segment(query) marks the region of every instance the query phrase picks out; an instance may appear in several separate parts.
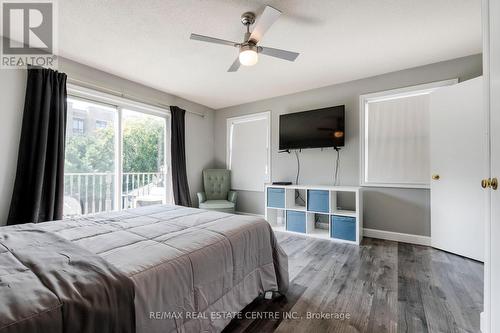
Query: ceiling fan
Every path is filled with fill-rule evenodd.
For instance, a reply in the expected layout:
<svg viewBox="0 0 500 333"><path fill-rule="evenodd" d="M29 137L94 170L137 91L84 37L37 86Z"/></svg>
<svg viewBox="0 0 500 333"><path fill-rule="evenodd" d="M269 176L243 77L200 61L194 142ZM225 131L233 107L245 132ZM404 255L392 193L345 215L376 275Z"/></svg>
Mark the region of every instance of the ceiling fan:
<svg viewBox="0 0 500 333"><path fill-rule="evenodd" d="M261 54L294 62L300 53L256 45L261 41L264 34L281 15L281 11L267 5L252 31L250 33L250 25L254 24L257 16L252 12L245 12L241 17L241 22L246 28L246 32L242 43L235 42L211 37L192 33L189 39L235 47L239 49L239 56L228 69L228 72L235 72L239 69L240 65L249 66L255 65L258 61L258 54Z"/></svg>

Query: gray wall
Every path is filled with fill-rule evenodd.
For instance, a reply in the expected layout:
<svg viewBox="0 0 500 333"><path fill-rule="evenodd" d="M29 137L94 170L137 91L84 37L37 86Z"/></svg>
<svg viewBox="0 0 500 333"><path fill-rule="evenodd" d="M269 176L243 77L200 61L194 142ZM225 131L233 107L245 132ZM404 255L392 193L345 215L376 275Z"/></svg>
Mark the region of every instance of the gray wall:
<svg viewBox="0 0 500 333"><path fill-rule="evenodd" d="M0 225L6 224L9 209L16 170L21 125L26 83L26 71L0 69L0 110L1 114L0 129Z"/></svg>
<svg viewBox="0 0 500 333"><path fill-rule="evenodd" d="M208 108L191 102L66 59L60 59L60 70L67 73L69 77L102 86L146 99L150 99L169 105L176 105L189 110L206 113L207 117L203 118L188 113L186 117L188 179L193 200L196 192L202 190L201 170L213 166L224 167L226 150L226 118L268 110L272 111L272 179L295 181L296 163L294 155L278 154L278 114L342 104L346 104L346 144L341 153L340 185L359 185L358 97L362 94L452 78L469 79L481 74L481 56L477 55L444 62L294 94L222 109L215 112ZM376 229L422 235L430 235L430 225L429 190L366 188L364 197L365 217L365 227ZM0 70L0 108L2 115L0 126L0 225L5 224L14 180L25 90L26 72L19 70ZM300 183L331 184L333 176L334 152L330 149L322 151L318 149L302 151ZM242 212L264 214L264 197L262 192L248 192L240 191L237 210Z"/></svg>
<svg viewBox="0 0 500 333"><path fill-rule="evenodd" d="M482 71L481 54L467 57L340 84L298 93L217 110L215 117L215 160L218 167L225 167L226 145L226 118L265 111L271 111L272 181L295 181L296 169L296 161L294 154L278 153L278 123L280 114L344 104L346 108L346 143L341 153L340 185L359 185L359 95L369 93L453 78L458 78L462 81L481 75ZM430 190L420 189L377 188L371 187L364 190L364 227L374 229L428 236L430 235ZM300 155L301 164L300 184L332 184L335 154L332 149L311 149L302 151ZM241 212L260 214L264 214L264 193L240 191L237 210Z"/></svg>
<svg viewBox="0 0 500 333"><path fill-rule="evenodd" d="M196 192L201 191L202 187L201 173L203 169L214 166L214 111L209 108L145 86L60 57L59 62L59 70L66 73L68 77L122 92L142 99L155 101L167 105L176 105L187 110L207 114L204 118L186 112L186 146L187 174L193 202L196 203ZM0 70L0 108L1 112L0 131L0 226L6 223L14 181L17 162L17 154L19 142L26 81L26 70Z"/></svg>

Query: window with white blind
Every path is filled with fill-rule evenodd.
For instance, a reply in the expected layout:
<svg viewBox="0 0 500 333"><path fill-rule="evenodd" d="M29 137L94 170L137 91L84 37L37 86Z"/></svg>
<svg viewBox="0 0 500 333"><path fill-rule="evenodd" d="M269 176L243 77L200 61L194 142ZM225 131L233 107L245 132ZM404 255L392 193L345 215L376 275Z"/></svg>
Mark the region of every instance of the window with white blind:
<svg viewBox="0 0 500 333"><path fill-rule="evenodd" d="M430 175L430 112L429 107L430 93L441 87L457 83L457 80L449 80L400 89L360 96L361 124L360 128L361 138L361 186L368 186L420 188L428 188Z"/></svg>
<svg viewBox="0 0 500 333"><path fill-rule="evenodd" d="M261 113L231 118L227 119L227 168L231 170L231 175L232 189L250 191L264 191L264 184L270 181L270 112Z"/></svg>

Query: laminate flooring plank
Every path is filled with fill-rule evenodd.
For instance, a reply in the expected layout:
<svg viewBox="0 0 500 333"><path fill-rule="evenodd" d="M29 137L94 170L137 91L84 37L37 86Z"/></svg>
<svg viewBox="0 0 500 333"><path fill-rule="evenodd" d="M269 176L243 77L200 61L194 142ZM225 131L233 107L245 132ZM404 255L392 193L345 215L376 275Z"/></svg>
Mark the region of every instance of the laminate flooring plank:
<svg viewBox="0 0 500 333"><path fill-rule="evenodd" d="M271 300L257 299L243 310L243 315L267 312L280 312L279 318L268 320L251 317L233 320L223 332L255 333L288 332L382 333L409 332L421 333L430 332L449 333L453 332L466 333L479 332L479 314L482 310L483 294L483 264L475 261L429 247L368 238L364 238L362 245L358 246L276 231L278 241L289 257L290 287L287 295ZM295 315L302 319L285 317Z"/></svg>

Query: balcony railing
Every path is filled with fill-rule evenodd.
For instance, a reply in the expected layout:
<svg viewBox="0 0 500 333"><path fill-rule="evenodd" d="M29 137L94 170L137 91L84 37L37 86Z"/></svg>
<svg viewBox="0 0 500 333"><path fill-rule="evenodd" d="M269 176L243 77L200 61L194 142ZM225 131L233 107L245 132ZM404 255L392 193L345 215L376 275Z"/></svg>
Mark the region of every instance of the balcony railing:
<svg viewBox="0 0 500 333"><path fill-rule="evenodd" d="M115 173L66 173L64 179L65 188L64 213L65 216L83 215L87 214L110 211L118 208L116 202L118 197L115 194ZM121 192L119 198L121 208L125 209L143 205L166 202L167 186L167 178L165 173L144 172L142 173L122 173Z"/></svg>

